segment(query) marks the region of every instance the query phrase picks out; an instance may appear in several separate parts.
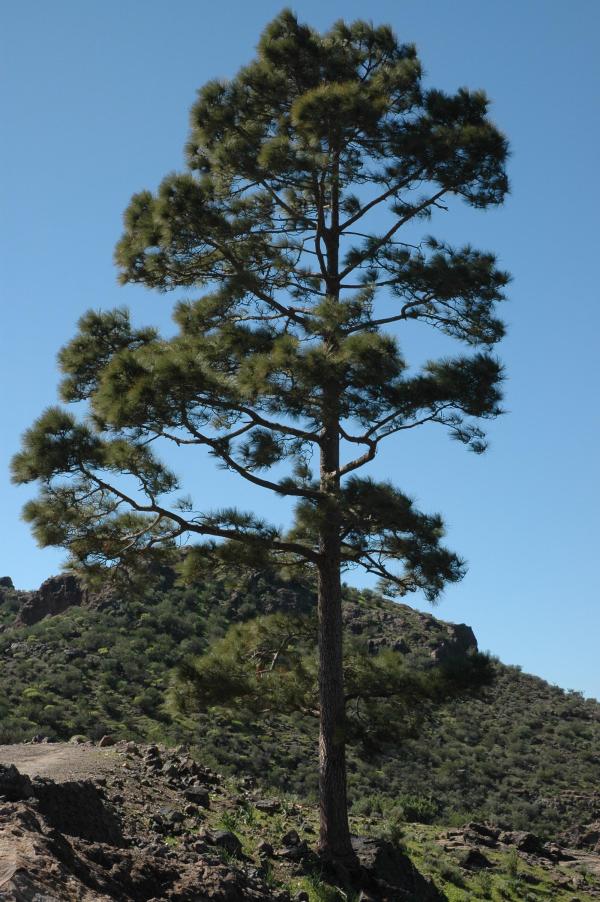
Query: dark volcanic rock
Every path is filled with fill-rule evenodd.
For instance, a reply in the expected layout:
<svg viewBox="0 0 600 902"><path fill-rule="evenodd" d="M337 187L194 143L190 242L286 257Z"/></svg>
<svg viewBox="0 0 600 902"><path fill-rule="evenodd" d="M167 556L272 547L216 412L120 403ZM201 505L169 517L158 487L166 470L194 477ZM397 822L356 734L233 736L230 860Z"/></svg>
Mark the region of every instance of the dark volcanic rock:
<svg viewBox="0 0 600 902"><path fill-rule="evenodd" d="M575 826L570 830L560 835L560 842L576 848L587 849L600 853L600 820L588 824Z"/></svg>
<svg viewBox="0 0 600 902"><path fill-rule="evenodd" d="M397 603L392 608L362 605L352 601L345 600L343 610L344 626L352 633L363 637L371 654L377 654L383 649L390 648L402 653L426 650L432 663L444 662L477 651L477 641L472 629L465 624L454 624L438 620L430 615L417 612L405 605ZM422 639L426 633L425 646Z"/></svg>
<svg viewBox="0 0 600 902"><path fill-rule="evenodd" d="M477 849L468 849L459 861L461 867L468 870L479 870L492 868L493 866L489 859L480 851Z"/></svg>
<svg viewBox="0 0 600 902"><path fill-rule="evenodd" d="M472 844L483 845L489 848L496 848L498 844L498 839L501 832L499 829L475 822L469 822L462 831L463 841L467 844Z"/></svg>
<svg viewBox="0 0 600 902"><path fill-rule="evenodd" d="M515 846L517 850L525 853L536 854L543 854L543 845L539 837L532 833L527 831L508 831L501 834L499 838L501 843Z"/></svg>
<svg viewBox="0 0 600 902"><path fill-rule="evenodd" d="M216 831L212 832L207 830L201 837L204 841L210 845L222 848L231 855L238 856L242 853L242 844L236 835L229 831Z"/></svg>
<svg viewBox="0 0 600 902"><path fill-rule="evenodd" d="M8 801L17 801L26 799L34 794L30 778L20 773L14 765L5 766L0 764L0 796Z"/></svg>
<svg viewBox="0 0 600 902"><path fill-rule="evenodd" d="M434 660L439 663L444 662L455 657L466 654L470 651L474 651L478 649L476 637L471 627L465 624L456 624L446 623L447 639L445 636L440 643L432 650L431 655Z"/></svg>
<svg viewBox="0 0 600 902"><path fill-rule="evenodd" d="M46 900L54 902L109 902L132 902L168 900L175 902L258 902L289 902L288 892L274 892L256 877L252 877L237 868L206 860L193 862L167 860L158 849L141 850L117 848L62 835L27 804L7 802L0 806L0 898L6 902L30 902Z"/></svg>
<svg viewBox="0 0 600 902"><path fill-rule="evenodd" d="M184 797L190 802L200 807L207 809L210 807L210 802L208 790L198 787L190 787L184 790Z"/></svg>
<svg viewBox="0 0 600 902"><path fill-rule="evenodd" d="M68 573L50 578L43 583L37 591L26 593L14 626L33 625L47 616L61 613L70 607L82 605L86 598L86 592L76 577Z"/></svg>
<svg viewBox="0 0 600 902"><path fill-rule="evenodd" d="M273 799L275 800L259 800L254 803L255 808L261 812L269 815L277 813L281 810L281 804L279 800Z"/></svg>
<svg viewBox="0 0 600 902"><path fill-rule="evenodd" d="M91 781L56 783L50 780L37 779L32 782L33 792L37 801L37 808L51 826L63 833L93 842L100 842L120 846L124 843L119 821L111 809L106 806L99 791Z"/></svg>

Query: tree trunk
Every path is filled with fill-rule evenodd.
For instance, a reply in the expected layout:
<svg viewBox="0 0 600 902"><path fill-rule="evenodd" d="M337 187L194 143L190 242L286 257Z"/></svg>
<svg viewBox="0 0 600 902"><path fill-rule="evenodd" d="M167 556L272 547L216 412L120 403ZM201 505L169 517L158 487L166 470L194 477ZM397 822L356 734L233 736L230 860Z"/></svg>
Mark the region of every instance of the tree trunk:
<svg viewBox="0 0 600 902"><path fill-rule="evenodd" d="M320 854L331 862L353 869L359 864L351 843L348 819L345 743L346 722L343 667L341 589L340 563L341 557L341 528L339 502L340 428L340 400L341 388L335 378L323 386L322 426L320 456L320 488L326 499L321 510L322 519L320 527L318 575L318 625L320 733L319 738ZM327 263L326 286L329 297L339 301L339 150L334 147L331 183L331 228L325 228L325 206L323 196L319 198L319 228L325 241ZM329 333L324 339L325 346L330 352L337 353L339 336Z"/></svg>
<svg viewBox="0 0 600 902"><path fill-rule="evenodd" d="M320 704L319 769L320 807L320 852L327 859L351 866L356 860L351 844L347 808L345 745L345 707L343 678L341 592L339 562L339 538L323 536L321 546L323 555L319 568L318 592L319 634L319 682Z"/></svg>
<svg viewBox="0 0 600 902"><path fill-rule="evenodd" d="M339 482L339 424L337 396L334 390L330 395L330 404L323 432L321 451L321 488L328 497L325 507L322 511L323 519L320 533L318 575L318 612L320 728L319 747L320 829L320 851L323 857L337 863L352 867L357 861L351 843L348 820L345 749L345 706L343 668L340 557L340 520L337 493Z"/></svg>

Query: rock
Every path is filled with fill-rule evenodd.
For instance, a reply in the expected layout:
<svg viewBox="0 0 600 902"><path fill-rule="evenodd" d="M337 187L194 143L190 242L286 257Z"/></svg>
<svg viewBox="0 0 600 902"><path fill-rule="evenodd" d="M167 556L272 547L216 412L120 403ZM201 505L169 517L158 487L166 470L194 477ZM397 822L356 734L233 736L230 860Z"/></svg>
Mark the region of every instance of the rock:
<svg viewBox="0 0 600 902"><path fill-rule="evenodd" d="M459 859L459 865L463 868L469 870L479 870L492 868L493 866L489 859L480 851L475 848L467 850L465 854Z"/></svg>
<svg viewBox="0 0 600 902"><path fill-rule="evenodd" d="M282 844L287 847L291 847L299 845L301 841L297 831L292 829L285 834L282 838Z"/></svg>
<svg viewBox="0 0 600 902"><path fill-rule="evenodd" d="M500 842L506 845L511 845L516 847L518 851L531 854L543 854L543 846L541 840L533 833L526 831L507 831L500 834L499 838Z"/></svg>
<svg viewBox="0 0 600 902"><path fill-rule="evenodd" d="M279 800L259 800L254 803L255 808L261 812L270 815L278 813L281 809L281 804Z"/></svg>
<svg viewBox="0 0 600 902"><path fill-rule="evenodd" d="M543 854L554 862L566 861L570 861L574 860L574 856L566 852L558 843L549 842L544 844L542 848Z"/></svg>
<svg viewBox="0 0 600 902"><path fill-rule="evenodd" d="M31 625L37 623L45 617L59 614L73 606L79 606L86 600L87 594L76 577L70 573L48 578L35 592L26 593L25 597L15 621L15 626Z"/></svg>
<svg viewBox="0 0 600 902"><path fill-rule="evenodd" d="M498 839L501 832L499 829L483 824L476 822L469 822L458 834L463 842L468 845L482 845L491 849L497 848L498 844ZM448 837L452 838L451 832Z"/></svg>
<svg viewBox="0 0 600 902"><path fill-rule="evenodd" d="M0 822L0 848L2 852L0 870L0 897L8 902L80 900L87 902L107 902L111 900L136 900L183 902L276 902L289 902L289 893L268 888L257 873L245 873L233 864L223 865L211 858L203 861L159 843L139 847L117 848L113 846L65 836L48 826L44 818L23 802L3 804Z"/></svg>
<svg viewBox="0 0 600 902"><path fill-rule="evenodd" d="M234 856L239 856L242 851L242 844L236 835L229 831L218 831L211 834L206 834L207 841L216 846L224 849L230 854Z"/></svg>
<svg viewBox="0 0 600 902"><path fill-rule="evenodd" d="M99 740L98 745L100 748L109 747L115 745L115 739L109 735L105 735Z"/></svg>
<svg viewBox="0 0 600 902"><path fill-rule="evenodd" d="M209 809L210 805L209 794L207 790L199 787L189 787L184 790L184 796L186 800L202 808Z"/></svg>
<svg viewBox="0 0 600 902"><path fill-rule="evenodd" d="M498 840L501 832L500 829L476 822L470 822L465 826L465 830L493 840Z"/></svg>
<svg viewBox="0 0 600 902"><path fill-rule="evenodd" d="M269 843L265 841L261 841L258 845L256 850L259 857L263 858L267 858L272 857L273 853L273 846Z"/></svg>
<svg viewBox="0 0 600 902"><path fill-rule="evenodd" d="M27 799L33 795L33 789L31 781L29 777L20 773L14 765L5 766L0 764L0 796L9 801L17 801Z"/></svg>
<svg viewBox="0 0 600 902"><path fill-rule="evenodd" d="M68 740L72 744L81 744L85 743L89 741L85 735L81 734L75 734Z"/></svg>
<svg viewBox="0 0 600 902"><path fill-rule="evenodd" d="M438 663L442 663L456 657L460 657L478 649L477 640L471 627L465 624L457 624L445 623L447 635L434 649L431 653L432 658Z"/></svg>
<svg viewBox="0 0 600 902"><path fill-rule="evenodd" d="M193 804L190 804L184 807L184 814L188 817L195 817L199 814L199 810L197 806Z"/></svg>
<svg viewBox="0 0 600 902"><path fill-rule="evenodd" d="M305 840L288 846L283 849L279 850L275 853L276 857L283 860L294 862L299 862L304 860L310 854L310 850Z"/></svg>
<svg viewBox="0 0 600 902"><path fill-rule="evenodd" d="M595 821L588 824L575 826L560 837L560 841L565 843L575 848L584 849L588 849L592 851L600 852L600 821Z"/></svg>
<svg viewBox="0 0 600 902"><path fill-rule="evenodd" d="M173 824L178 824L184 822L184 815L181 811L177 810L172 810L166 815L166 819Z"/></svg>
<svg viewBox="0 0 600 902"><path fill-rule="evenodd" d="M0 577L0 588L14 589L14 585L12 580L10 576Z"/></svg>
<svg viewBox="0 0 600 902"><path fill-rule="evenodd" d="M37 808L52 827L69 836L73 836L93 842L109 843L118 847L123 845L121 825L113 810L106 806L102 797L92 781L69 782L57 783L51 780L36 778L32 783L32 789L37 801Z"/></svg>

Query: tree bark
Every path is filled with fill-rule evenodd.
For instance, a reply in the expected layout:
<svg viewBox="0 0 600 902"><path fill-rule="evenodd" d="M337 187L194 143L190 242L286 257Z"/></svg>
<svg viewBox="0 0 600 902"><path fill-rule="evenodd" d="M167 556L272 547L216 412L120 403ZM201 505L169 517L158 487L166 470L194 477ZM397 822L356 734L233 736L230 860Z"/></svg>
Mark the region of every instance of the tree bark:
<svg viewBox="0 0 600 902"><path fill-rule="evenodd" d="M327 497L321 527L319 550L318 579L319 698L320 706L319 765L320 810L320 851L323 857L351 868L357 861L351 842L348 820L345 747L345 709L342 636L342 601L340 567L340 519L337 492L339 484L339 418L337 414L337 397L333 391L332 407L324 427L321 449L321 488Z"/></svg>
<svg viewBox="0 0 600 902"><path fill-rule="evenodd" d="M341 557L341 520L339 504L340 468L340 396L342 390L333 372L332 377L323 387L320 456L320 489L323 495L319 541L318 584L319 707L320 711L319 755L320 835L319 850L324 859L351 869L357 868L358 861L352 847L348 819L346 760L346 721L343 664L342 600L340 567ZM326 247L327 270L325 278L328 296L339 302L339 149L333 140L333 159L331 186L331 219L329 229L325 225L324 197L318 197L319 221ZM325 348L335 356L338 349L339 334L324 335Z"/></svg>
<svg viewBox="0 0 600 902"><path fill-rule="evenodd" d="M320 705L319 768L320 807L320 852L326 859L352 866L356 859L351 843L347 807L345 744L345 707L343 679L341 593L339 562L339 539L337 559L335 552L335 543L324 536L321 545L323 557L319 567L318 593L319 631L319 683Z"/></svg>

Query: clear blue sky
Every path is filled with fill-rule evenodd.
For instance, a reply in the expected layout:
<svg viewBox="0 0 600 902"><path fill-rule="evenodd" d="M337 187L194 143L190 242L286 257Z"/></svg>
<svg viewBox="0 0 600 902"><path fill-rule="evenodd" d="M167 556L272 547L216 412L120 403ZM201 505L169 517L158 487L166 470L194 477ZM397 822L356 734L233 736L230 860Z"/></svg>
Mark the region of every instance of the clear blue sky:
<svg viewBox="0 0 600 902"><path fill-rule="evenodd" d="M510 138L512 195L502 209L481 213L463 210L430 228L439 236L493 249L514 277L507 314L510 334L499 350L508 368L507 415L492 425L490 452L478 459L434 429L391 444L372 473L388 477L417 498L423 510L443 512L449 528L448 544L469 559L469 576L445 594L436 614L472 625L483 648L563 686L600 697L598 575L599 506L598 345L598 240L599 54L600 5L594 0L505 0L498 4L474 0L389 0L309 2L294 5L301 17L322 29L339 17L389 22L402 40L416 42L431 86L484 88L494 101L493 117ZM204 3L193 0L104 0L88 4L77 0L7 0L0 14L0 55L3 135L0 144L1 205L0 448L0 575L11 575L19 588L32 588L60 567L61 551L37 549L18 513L29 492L9 485L8 464L24 429L56 396L56 351L73 334L78 316L88 308L130 304L137 322L167 324L172 298L117 286L111 256L130 194L144 187L154 188L167 172L181 167L188 112L197 88L211 77L232 75L251 55L261 27L282 8L272 1ZM187 460L180 467L190 489L200 489L208 507L236 501L284 522L285 512L222 473L209 472ZM422 598L409 600L426 609Z"/></svg>

